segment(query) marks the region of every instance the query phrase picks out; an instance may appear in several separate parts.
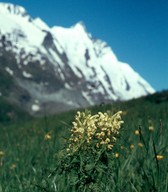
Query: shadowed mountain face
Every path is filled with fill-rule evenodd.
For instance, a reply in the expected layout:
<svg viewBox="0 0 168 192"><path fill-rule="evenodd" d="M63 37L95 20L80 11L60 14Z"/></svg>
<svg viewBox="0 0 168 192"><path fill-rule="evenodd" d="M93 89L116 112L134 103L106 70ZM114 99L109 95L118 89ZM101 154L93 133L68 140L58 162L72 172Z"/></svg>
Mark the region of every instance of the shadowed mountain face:
<svg viewBox="0 0 168 192"><path fill-rule="evenodd" d="M70 28L54 27L50 28L39 18L34 19L29 16L24 8L10 4L0 3L0 76L0 95L5 97L14 102L32 114L55 113L80 107L84 107L102 103L111 102L118 100L126 100L149 94L154 92L153 88L136 72L127 64L119 61L109 46L104 42L94 38L86 30L83 23L78 23Z"/></svg>

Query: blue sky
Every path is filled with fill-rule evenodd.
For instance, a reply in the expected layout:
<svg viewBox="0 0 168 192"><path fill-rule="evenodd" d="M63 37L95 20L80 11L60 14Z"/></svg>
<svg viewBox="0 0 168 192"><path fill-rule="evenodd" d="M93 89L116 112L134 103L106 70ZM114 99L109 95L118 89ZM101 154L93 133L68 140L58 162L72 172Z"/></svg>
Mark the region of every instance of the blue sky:
<svg viewBox="0 0 168 192"><path fill-rule="evenodd" d="M58 26L69 27L80 21L83 21L87 29L87 31L91 33L93 37L102 39L110 45L120 61L126 62L128 63L158 91L168 89L168 0L7 0L2 1L3 2L9 2L20 5L25 7L29 14L34 18L39 17L43 20L50 26Z"/></svg>

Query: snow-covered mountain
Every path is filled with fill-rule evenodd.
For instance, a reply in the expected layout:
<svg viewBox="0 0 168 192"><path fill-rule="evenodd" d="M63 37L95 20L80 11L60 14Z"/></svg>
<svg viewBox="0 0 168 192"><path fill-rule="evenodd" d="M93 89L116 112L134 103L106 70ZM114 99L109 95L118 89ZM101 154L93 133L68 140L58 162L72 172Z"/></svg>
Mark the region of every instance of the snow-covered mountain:
<svg viewBox="0 0 168 192"><path fill-rule="evenodd" d="M0 91L0 95L5 95L9 100L14 102L26 109L31 113L56 112L103 103L140 97L154 92L153 88L136 72L126 63L120 62L110 47L103 41L98 39L94 39L91 34L87 32L85 26L80 22L70 28L66 28L55 26L51 28L39 18L32 19L23 7L17 6L12 4L0 3ZM1 80L7 76L10 83L6 85Z"/></svg>

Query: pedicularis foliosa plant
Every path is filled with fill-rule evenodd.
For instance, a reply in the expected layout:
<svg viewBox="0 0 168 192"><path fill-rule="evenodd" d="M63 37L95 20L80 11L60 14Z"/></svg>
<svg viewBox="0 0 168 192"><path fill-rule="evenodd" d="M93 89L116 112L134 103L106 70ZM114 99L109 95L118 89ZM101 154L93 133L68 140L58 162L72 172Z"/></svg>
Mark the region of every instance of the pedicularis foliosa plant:
<svg viewBox="0 0 168 192"><path fill-rule="evenodd" d="M116 157L114 150L119 134L121 125L123 122L121 118L122 111L120 111L113 115L106 113L99 112L99 113L95 115L91 115L90 112L77 112L71 131L71 135L68 141L68 146L62 152L59 156L60 161L54 174L57 181L57 187L56 185L58 191L69 191L85 191L89 192L94 191L110 191L111 186L109 186L114 173L115 166L114 161Z"/></svg>

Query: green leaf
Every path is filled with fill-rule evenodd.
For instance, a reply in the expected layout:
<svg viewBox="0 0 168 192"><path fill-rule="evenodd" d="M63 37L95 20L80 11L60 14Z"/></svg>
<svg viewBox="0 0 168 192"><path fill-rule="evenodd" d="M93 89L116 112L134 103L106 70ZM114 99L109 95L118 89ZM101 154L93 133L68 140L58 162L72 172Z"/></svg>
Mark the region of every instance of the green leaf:
<svg viewBox="0 0 168 192"><path fill-rule="evenodd" d="M70 181L71 184L74 185L78 183L79 181L78 176L74 173L75 174L71 174Z"/></svg>
<svg viewBox="0 0 168 192"><path fill-rule="evenodd" d="M96 169L99 173L106 173L107 169L107 166L103 164L99 164L101 165L98 165L95 167Z"/></svg>
<svg viewBox="0 0 168 192"><path fill-rule="evenodd" d="M95 167L95 163L89 163L91 164L88 164L85 166L85 170L88 171L90 171L94 169Z"/></svg>

